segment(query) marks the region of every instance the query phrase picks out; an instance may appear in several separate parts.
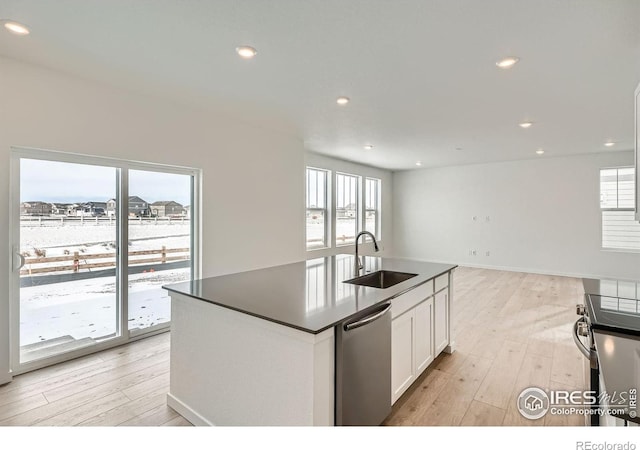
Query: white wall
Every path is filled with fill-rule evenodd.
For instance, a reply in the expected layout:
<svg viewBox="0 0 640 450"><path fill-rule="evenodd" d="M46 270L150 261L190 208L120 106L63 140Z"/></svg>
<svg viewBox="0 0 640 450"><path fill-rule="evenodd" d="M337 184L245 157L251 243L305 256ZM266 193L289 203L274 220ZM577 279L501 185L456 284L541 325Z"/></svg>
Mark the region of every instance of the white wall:
<svg viewBox="0 0 640 450"><path fill-rule="evenodd" d="M377 256L386 256L392 253L393 231L393 212L392 208L393 178L393 173L390 171L363 165L347 161L329 157L313 152L307 152L305 160L306 166L326 169L336 172L340 172L381 179L382 184L381 195L381 237L379 241L380 252L377 253L373 252L373 245L369 243L360 246L362 250L363 254L375 254ZM342 253L354 253L354 245L348 245L326 249L307 251L307 258L313 258ZM305 208L305 200L303 197L302 208Z"/></svg>
<svg viewBox="0 0 640 450"><path fill-rule="evenodd" d="M0 228L3 238L0 243L0 288L0 384L6 379L8 355L9 253L8 236L9 154L11 146L24 146L143 161L203 168L203 220L202 235L203 275L208 276L245 270L304 259L304 148L301 140L294 136L271 131L230 119L221 113L194 108L129 92L5 58L0 58L0 187Z"/></svg>
<svg viewBox="0 0 640 450"><path fill-rule="evenodd" d="M394 173L394 253L398 256L427 260L539 273L640 279L640 254L605 251L601 250L601 214L599 208L599 168L633 165L633 152L613 152L569 157L543 158L532 160L418 170ZM471 249L477 250L477 256L468 256Z"/></svg>

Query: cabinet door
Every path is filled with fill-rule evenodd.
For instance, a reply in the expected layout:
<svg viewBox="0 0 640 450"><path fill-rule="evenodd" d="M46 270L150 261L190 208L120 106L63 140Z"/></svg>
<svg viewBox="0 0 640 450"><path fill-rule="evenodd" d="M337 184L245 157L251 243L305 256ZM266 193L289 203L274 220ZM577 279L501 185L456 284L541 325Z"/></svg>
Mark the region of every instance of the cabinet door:
<svg viewBox="0 0 640 450"><path fill-rule="evenodd" d="M449 344L448 340L449 332L448 328L449 324L448 315L449 315L448 306L448 290L445 289L434 296L434 326L435 356L439 355L445 348Z"/></svg>
<svg viewBox="0 0 640 450"><path fill-rule="evenodd" d="M415 379L415 372L413 340L415 322L413 308L392 320L392 380L392 403L396 401Z"/></svg>
<svg viewBox="0 0 640 450"><path fill-rule="evenodd" d="M432 333L433 329L432 325L433 313L433 297L416 306L414 310L415 318L415 344L416 377L419 376L434 359L434 350Z"/></svg>

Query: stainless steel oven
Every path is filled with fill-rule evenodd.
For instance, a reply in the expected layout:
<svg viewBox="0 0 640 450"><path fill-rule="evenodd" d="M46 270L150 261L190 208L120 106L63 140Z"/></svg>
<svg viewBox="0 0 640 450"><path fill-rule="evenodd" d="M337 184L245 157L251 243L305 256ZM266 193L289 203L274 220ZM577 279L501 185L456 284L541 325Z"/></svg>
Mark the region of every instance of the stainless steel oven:
<svg viewBox="0 0 640 450"><path fill-rule="evenodd" d="M580 316L576 321L573 327L573 338L576 345L585 358L584 363L585 384L584 389L594 392L596 398L600 398L600 373L595 341L589 317L587 305L588 299L585 294L585 304L580 304L576 305L576 312ZM600 426L600 416L593 411L600 405L591 405L592 414L585 414L585 424L592 426Z"/></svg>
<svg viewBox="0 0 640 450"><path fill-rule="evenodd" d="M578 313L580 317L574 326L574 339L578 348L585 356L586 388L595 392L598 400L598 415L594 414L588 424L604 426L633 426L640 425L640 420L637 416L637 394L640 389L640 282L605 279L591 279L582 279L585 295L585 305L578 305Z"/></svg>

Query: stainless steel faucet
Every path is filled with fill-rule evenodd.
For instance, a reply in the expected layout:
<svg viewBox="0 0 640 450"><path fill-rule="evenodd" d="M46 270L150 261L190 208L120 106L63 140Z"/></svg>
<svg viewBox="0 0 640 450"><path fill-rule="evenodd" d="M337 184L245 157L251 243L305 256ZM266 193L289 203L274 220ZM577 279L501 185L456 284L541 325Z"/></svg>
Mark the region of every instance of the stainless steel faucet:
<svg viewBox="0 0 640 450"><path fill-rule="evenodd" d="M362 231L355 237L355 254L354 273L354 277L359 276L360 270L364 267L358 255L358 241L361 236L366 235L370 236L373 241L375 252L379 251L378 245L374 235L367 231Z"/></svg>

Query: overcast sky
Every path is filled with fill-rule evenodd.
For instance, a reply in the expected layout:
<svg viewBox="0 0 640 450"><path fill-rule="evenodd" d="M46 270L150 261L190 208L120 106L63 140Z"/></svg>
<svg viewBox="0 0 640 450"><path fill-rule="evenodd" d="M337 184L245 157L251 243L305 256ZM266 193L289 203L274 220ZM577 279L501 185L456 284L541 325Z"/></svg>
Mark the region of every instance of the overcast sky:
<svg viewBox="0 0 640 450"><path fill-rule="evenodd" d="M105 202L116 195L116 169L105 167L37 160L21 159L20 184L20 201L39 201L68 203L92 201ZM129 174L129 195L136 195L148 202L173 200L183 205L190 205L190 177L186 175L179 175L154 172L131 170Z"/></svg>

